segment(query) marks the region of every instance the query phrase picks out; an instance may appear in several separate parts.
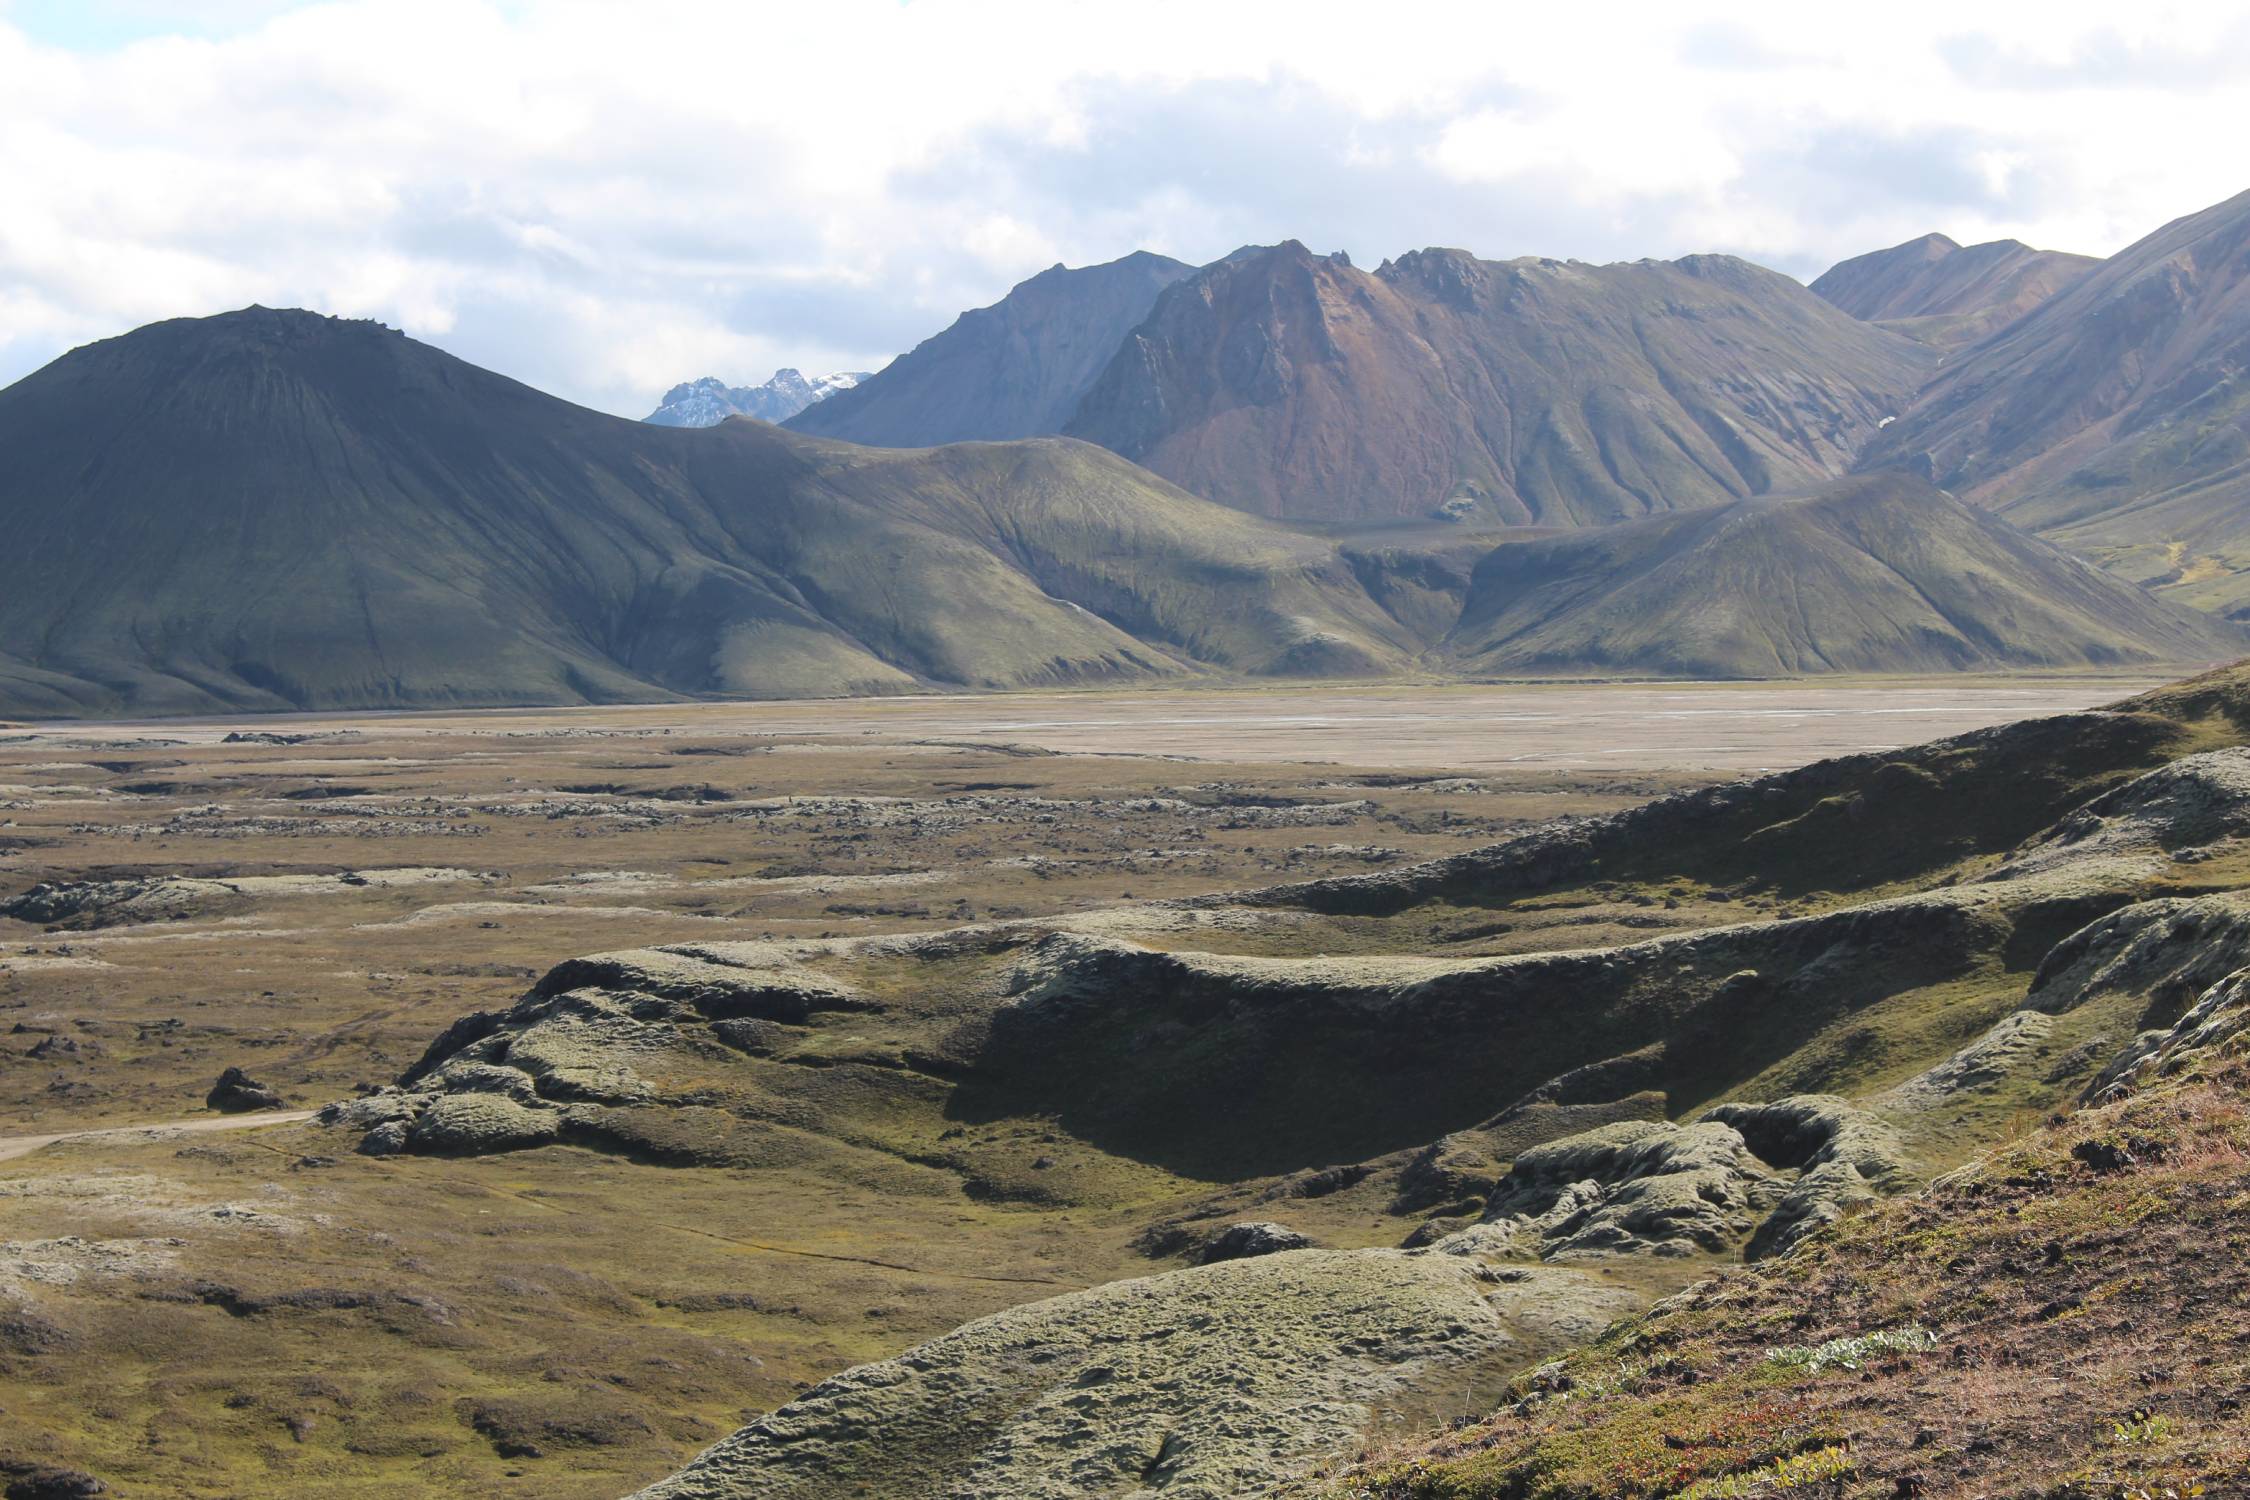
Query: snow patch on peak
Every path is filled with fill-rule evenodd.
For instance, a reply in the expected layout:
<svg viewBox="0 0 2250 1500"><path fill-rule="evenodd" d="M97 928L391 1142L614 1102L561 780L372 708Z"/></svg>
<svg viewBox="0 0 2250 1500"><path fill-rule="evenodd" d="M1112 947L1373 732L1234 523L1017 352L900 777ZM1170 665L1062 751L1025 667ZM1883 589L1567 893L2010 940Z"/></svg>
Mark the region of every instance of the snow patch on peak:
<svg viewBox="0 0 2250 1500"><path fill-rule="evenodd" d="M761 385L730 387L717 377L707 376L672 387L658 408L643 420L654 424L681 427L706 427L716 425L732 415L747 415L776 424L841 390L849 389L868 377L866 372L839 372L808 378L795 368L783 367Z"/></svg>

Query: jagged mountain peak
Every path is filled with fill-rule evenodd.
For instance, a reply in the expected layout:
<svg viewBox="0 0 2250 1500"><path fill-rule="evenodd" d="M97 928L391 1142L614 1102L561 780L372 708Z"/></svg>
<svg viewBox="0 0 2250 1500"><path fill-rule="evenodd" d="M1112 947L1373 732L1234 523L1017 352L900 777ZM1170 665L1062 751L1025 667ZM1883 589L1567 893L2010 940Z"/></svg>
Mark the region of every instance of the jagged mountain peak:
<svg viewBox="0 0 2250 1500"><path fill-rule="evenodd" d="M643 420L659 425L706 428L737 415L778 423L870 377L864 372L843 372L807 378L796 367L782 367L760 386L730 387L717 377L707 376L671 387L658 408Z"/></svg>

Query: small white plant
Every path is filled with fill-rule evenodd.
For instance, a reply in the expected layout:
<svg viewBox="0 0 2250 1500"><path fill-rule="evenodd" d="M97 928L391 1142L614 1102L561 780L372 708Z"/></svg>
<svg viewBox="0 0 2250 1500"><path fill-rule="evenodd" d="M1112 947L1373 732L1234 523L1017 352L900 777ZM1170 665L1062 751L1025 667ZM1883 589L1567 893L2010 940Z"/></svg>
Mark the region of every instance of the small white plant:
<svg viewBox="0 0 2250 1500"><path fill-rule="evenodd" d="M1767 1363L1818 1373L1831 1368L1856 1369L1871 1360L1885 1355L1923 1353L1938 1347L1938 1338L1917 1323L1869 1334L1831 1340L1817 1346L1789 1346L1768 1353Z"/></svg>

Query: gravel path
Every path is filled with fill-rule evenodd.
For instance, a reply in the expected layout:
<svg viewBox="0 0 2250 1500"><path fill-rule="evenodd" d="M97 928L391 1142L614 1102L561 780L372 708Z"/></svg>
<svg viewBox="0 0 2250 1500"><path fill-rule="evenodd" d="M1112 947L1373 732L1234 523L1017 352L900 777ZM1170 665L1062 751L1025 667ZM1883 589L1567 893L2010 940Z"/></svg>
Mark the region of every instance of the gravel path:
<svg viewBox="0 0 2250 1500"><path fill-rule="evenodd" d="M0 1136L0 1162L16 1159L61 1141L171 1132L202 1133L266 1127L297 1123L311 1119L316 1112L309 1110L263 1112L236 1116L215 1116L151 1124L68 1131L43 1135Z"/></svg>

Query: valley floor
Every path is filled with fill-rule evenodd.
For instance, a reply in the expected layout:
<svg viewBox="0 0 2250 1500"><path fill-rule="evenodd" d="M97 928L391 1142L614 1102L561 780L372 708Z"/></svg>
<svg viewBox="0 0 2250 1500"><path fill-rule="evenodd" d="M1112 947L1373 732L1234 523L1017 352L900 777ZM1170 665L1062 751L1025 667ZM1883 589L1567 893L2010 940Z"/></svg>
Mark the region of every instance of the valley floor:
<svg viewBox="0 0 2250 1500"><path fill-rule="evenodd" d="M770 736L914 743L953 741L1083 754L1181 757L1228 762L1328 762L1367 768L1459 772L1517 766L1679 772L1771 770L1864 750L1890 748L2028 717L2086 708L2143 691L2177 674L2135 670L1742 682L1426 684L1352 683L893 697L379 715L292 714L229 719L77 723L55 734L206 743L236 729L435 737L589 730L614 735Z"/></svg>
<svg viewBox="0 0 2250 1500"><path fill-rule="evenodd" d="M1456 961L1583 949L1836 910L1846 899L1813 879L1596 882L1514 905L1500 922L1412 914L1378 933L1353 917L1279 926L1179 915L1210 893L1396 870L1720 778L2116 700L2143 684L2087 677L1822 685L1269 689L56 727L0 731L0 923L0 1373L0 1473L91 1472L122 1495L611 1496L660 1478L741 1423L850 1364L886 1358L982 1314L1180 1264L1195 1246L1163 1230L1265 1216L1280 1191L1292 1226L1337 1249L1396 1245L1434 1206L1399 1209L1385 1176L1342 1191L1279 1190L1255 1140L1235 1159L1074 1123L1068 1103L922 1105L864 1080L953 1077L916 1050L963 1011L981 957L924 959L852 942L885 934L1114 928L1139 946L1301 957L1403 951ZM731 1155L671 1136L460 1157L357 1154L355 1136L308 1122L211 1132L202 1098L224 1068L240 1067L298 1111L391 1083L464 1013L508 1007L555 964L612 950L771 943L849 959L873 1010L813 1019L784 1071L822 1086L774 1116L782 1134L842 1147ZM1578 1319L1519 1317L1497 1354L1397 1395L1393 1424L1464 1418L1596 1312L1646 1304L1709 1266L1640 1259L1593 1267L1549 1301ZM1962 1008L1938 1033L1950 1048L2019 1001L2030 974L2012 953L1888 999L1873 1014L1887 1039L1940 1003ZM1404 1118L1336 1138L1365 1157L1427 1140ZM1836 1078L1882 1074L1852 1037ZM196 1119L173 1132L81 1134Z"/></svg>

